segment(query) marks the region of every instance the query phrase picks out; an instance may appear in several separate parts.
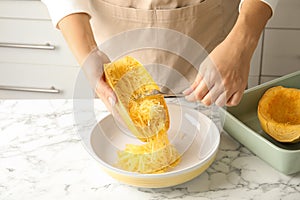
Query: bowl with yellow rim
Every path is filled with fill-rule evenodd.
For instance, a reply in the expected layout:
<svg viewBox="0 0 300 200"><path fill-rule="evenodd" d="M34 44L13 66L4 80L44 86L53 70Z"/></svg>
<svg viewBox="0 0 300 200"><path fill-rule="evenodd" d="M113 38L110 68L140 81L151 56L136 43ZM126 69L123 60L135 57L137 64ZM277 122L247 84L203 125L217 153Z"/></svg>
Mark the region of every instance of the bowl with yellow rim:
<svg viewBox="0 0 300 200"><path fill-rule="evenodd" d="M114 178L124 183L134 186L148 188L159 188L173 186L189 181L202 173L212 164L216 156L220 141L220 133L214 122L205 115L198 111L190 107L173 103L167 103L170 119L170 127L167 133L171 143L178 151L180 155L179 163L175 166L169 167L167 171L156 173L141 173L124 170L117 165L118 161L118 152L125 148L127 144L138 144L143 143L131 135L127 134L120 128L112 115L109 115L100 120L90 133L88 137L89 144L87 146L89 151L100 164L104 171Z"/></svg>

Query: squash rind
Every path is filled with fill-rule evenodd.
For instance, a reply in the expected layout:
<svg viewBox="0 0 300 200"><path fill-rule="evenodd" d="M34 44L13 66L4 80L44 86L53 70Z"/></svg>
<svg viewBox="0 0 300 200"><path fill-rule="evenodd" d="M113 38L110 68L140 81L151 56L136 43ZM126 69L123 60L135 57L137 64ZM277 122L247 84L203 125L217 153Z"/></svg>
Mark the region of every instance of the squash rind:
<svg viewBox="0 0 300 200"><path fill-rule="evenodd" d="M259 101L257 113L262 129L274 139L280 142L292 142L294 143L300 141L300 90L295 88L286 88L281 86L277 86L271 88L267 90Z"/></svg>

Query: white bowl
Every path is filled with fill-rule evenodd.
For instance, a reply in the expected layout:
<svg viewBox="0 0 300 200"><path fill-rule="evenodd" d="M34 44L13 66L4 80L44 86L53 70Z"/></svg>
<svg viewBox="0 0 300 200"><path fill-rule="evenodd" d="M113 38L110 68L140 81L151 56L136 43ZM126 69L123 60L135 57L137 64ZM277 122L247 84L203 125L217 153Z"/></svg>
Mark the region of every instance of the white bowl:
<svg viewBox="0 0 300 200"><path fill-rule="evenodd" d="M208 168L214 160L216 155L220 140L220 134L218 129L214 123L207 117L203 114L191 108L170 103L168 105L170 117L170 127L168 134L171 142L182 155L181 161L178 165L167 172L159 174L141 174L127 171L120 169L115 165L117 162L117 151L124 149L126 144L137 144L141 143L139 140L132 136L124 133L117 125L112 115L109 115L100 121L94 128L88 137L90 142L87 147L94 157L101 165L106 172L114 178L120 181L134 186L152 188L158 188L171 186L186 182L192 179L200 174Z"/></svg>

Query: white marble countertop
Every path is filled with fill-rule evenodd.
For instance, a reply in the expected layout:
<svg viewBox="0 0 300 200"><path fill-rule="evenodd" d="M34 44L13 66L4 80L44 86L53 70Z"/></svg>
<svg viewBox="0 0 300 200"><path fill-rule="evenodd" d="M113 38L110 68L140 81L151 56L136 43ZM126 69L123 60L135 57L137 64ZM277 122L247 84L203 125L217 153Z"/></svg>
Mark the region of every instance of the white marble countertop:
<svg viewBox="0 0 300 200"><path fill-rule="evenodd" d="M112 200L117 199L143 200L178 199L192 200L197 199L214 199L218 200L243 199L275 200L279 199L288 200L300 200L300 173L287 176L275 170L263 161L254 155L225 133L221 133L221 143L215 162L206 171L196 178L186 183L174 187L159 189L146 189L129 186L118 182L102 171L99 165L85 149L74 127L72 100L0 100L0 200L24 200L67 199L74 200L80 199L97 200L108 199ZM99 102L99 118L108 114Z"/></svg>

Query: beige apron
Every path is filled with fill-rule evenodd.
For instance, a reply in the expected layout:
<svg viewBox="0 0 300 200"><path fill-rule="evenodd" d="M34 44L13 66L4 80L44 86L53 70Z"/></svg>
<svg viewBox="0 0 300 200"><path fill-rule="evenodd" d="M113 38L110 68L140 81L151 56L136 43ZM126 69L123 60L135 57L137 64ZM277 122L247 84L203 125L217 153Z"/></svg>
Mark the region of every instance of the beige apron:
<svg viewBox="0 0 300 200"><path fill-rule="evenodd" d="M110 40L113 36L124 33L126 31L144 28L154 27L174 30L186 35L199 43L209 53L223 40L231 29L237 17L239 0L131 0L127 1L121 0L91 0L91 6L93 9L91 22L95 38L98 45L100 45L106 41ZM162 86L164 90L171 90L174 92L179 92L187 88L194 80L198 70L188 61L180 56L176 55L164 50L143 48L132 52L124 52L125 54L132 55L145 65L150 73L158 84ZM176 38L166 38L166 42L175 42L167 40L176 40ZM116 46L110 48L123 48ZM178 46L183 45L178 42Z"/></svg>

